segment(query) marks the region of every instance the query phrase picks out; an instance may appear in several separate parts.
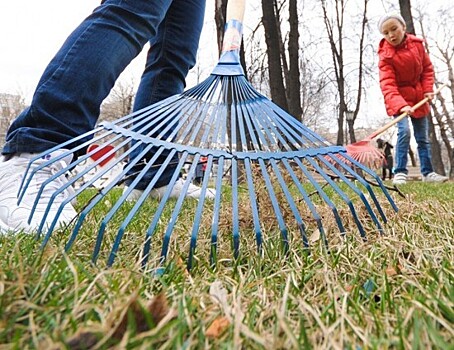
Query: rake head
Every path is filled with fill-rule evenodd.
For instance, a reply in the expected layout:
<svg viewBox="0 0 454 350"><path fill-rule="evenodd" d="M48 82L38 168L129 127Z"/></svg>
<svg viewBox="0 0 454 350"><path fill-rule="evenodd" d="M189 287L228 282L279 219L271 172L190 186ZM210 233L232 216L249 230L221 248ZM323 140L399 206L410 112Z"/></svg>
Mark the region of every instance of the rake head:
<svg viewBox="0 0 454 350"><path fill-rule="evenodd" d="M352 144L344 146L349 156L354 159L358 162L370 168L380 168L386 160L382 152L373 146L371 139L365 139Z"/></svg>
<svg viewBox="0 0 454 350"><path fill-rule="evenodd" d="M366 238L366 225L374 226L373 230L381 231L386 217L371 184L375 185L395 210L395 204L378 176L349 154L344 147L330 145L321 137L255 90L244 76L236 51L225 52L211 75L202 83L184 92L113 122L104 123L92 131L53 148L31 161L19 194L28 190L30 181L40 169L71 155L90 150L56 173L42 187L65 174L69 174L66 184L56 191L49 201L38 235L42 235L42 246L46 245L56 227L58 212L50 225L44 225L47 214L55 199L78 182L79 188L61 203L61 208L78 198L86 190L121 163L125 164L82 208L74 223L69 226L71 233L66 243L66 249L70 249L83 228L88 215L95 215L99 204L106 205L105 197L122 185L128 172L141 162L146 154L151 154L126 191L117 197L109 196L107 211L99 224L92 259L96 261L103 246L112 244L107 261L108 266L113 263L125 234L143 235L142 263L146 264L149 258L157 255L162 262L167 256L176 231L188 236L187 267L192 267L198 239L209 241L210 261L215 263L220 239L230 242L234 257L239 255L242 236L253 236L259 253L271 232L278 233L284 249L289 249L291 244L300 244L308 248L310 235L317 231L326 246L333 227L326 228L322 219L328 211L341 235L351 230ZM194 211L189 216L184 209L185 197L201 157L206 157L205 171L201 184L202 198L195 202ZM135 204L127 203L126 199L136 185L152 167L158 171ZM150 199L150 195L162 172L170 166L174 170L166 192L158 199ZM176 200L169 198L171 190L182 172L187 172L182 192ZM131 223L138 215L149 227L140 233ZM38 167L33 164L43 156L56 151L58 155ZM143 214L144 204L155 200L155 210ZM203 198L210 187L216 192L213 200ZM92 173L87 181L79 183L88 173ZM140 150L139 155L132 157L133 150ZM35 204L42 201L38 194ZM119 215L121 222L115 226L112 221L118 222ZM75 168L80 170L76 173L70 171ZM115 161L109 159L116 153ZM160 253L153 249L160 246Z"/></svg>

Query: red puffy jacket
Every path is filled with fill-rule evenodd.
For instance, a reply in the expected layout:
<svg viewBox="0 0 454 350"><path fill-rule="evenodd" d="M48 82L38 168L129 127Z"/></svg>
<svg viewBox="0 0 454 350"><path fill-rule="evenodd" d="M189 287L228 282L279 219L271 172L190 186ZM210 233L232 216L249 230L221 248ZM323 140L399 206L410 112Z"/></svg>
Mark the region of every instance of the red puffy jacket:
<svg viewBox="0 0 454 350"><path fill-rule="evenodd" d="M380 42L378 51L379 57L379 74L380 86L384 97L385 105L388 115L392 116L400 113L401 108L407 105L412 106L424 98L424 94L433 92L434 76L433 66L427 53L423 45L423 40L413 35L407 33L403 42L399 45L395 47L390 44L383 38ZM415 110L412 116L418 118L429 115L430 107L427 103Z"/></svg>

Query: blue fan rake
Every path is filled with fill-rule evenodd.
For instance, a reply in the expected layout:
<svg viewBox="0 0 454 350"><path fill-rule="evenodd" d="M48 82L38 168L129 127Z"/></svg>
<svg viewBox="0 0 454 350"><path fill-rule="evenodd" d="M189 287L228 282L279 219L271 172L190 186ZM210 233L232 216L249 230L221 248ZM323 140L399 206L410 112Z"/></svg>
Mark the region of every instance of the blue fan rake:
<svg viewBox="0 0 454 350"><path fill-rule="evenodd" d="M106 263L112 266L126 232L137 230L129 225L137 215L143 215L141 208L150 200L157 201L155 211L140 218L150 224L144 232L133 232L144 237L142 262L145 266L154 251L151 245L162 242L159 260L164 261L177 226L183 221L189 236L188 268L192 268L201 224L209 221L210 253L211 264L216 261L222 211L227 210L230 216L229 235L234 257L239 255L242 235L253 235L260 252L270 230L279 230L284 249L290 249L294 229L302 246L309 248L309 236L317 230L327 246L328 237L320 210L328 210L341 234L346 232L346 223L366 239L365 222L372 224L377 231L382 231L386 216L374 191L375 187L397 212L397 207L377 174L349 156L344 147L332 145L254 89L245 76L239 61L238 48L241 37L243 2L230 1L228 15L233 7L240 13L227 22L224 40L230 38L216 67L205 81L179 95L174 96L113 122L106 122L91 131L40 154L30 162L19 196L23 195L36 172L70 155L80 153L95 143L101 148L109 146L111 150L72 176L70 170L84 163L100 149L93 148L42 184L42 189L59 176L69 174L66 185L57 190L51 198L38 232L44 248L55 229L60 211L118 164L129 161L122 171L104 185L80 212L74 223L65 247L68 251L78 237L87 218L108 195L122 185L128 171L140 162L148 151L155 153L125 192L111 203L99 226L92 258L96 262L108 235L113 243ZM118 216L134 186L152 166L159 170L141 196L129 209L114 233L106 231L112 220ZM202 194L191 217L183 216L185 196L201 158L206 156L206 169L201 184ZM45 226L45 219L56 197L61 195L101 163L116 153L120 153L116 160L103 167L63 202L52 223ZM159 200L148 198L162 171L171 163L175 168L166 193ZM182 172L187 172L182 193L177 200L169 200L170 191ZM61 151L58 156L38 166L33 164L43 156L57 150ZM203 198L210 187L216 192L213 200ZM137 157L130 157L136 147L144 148ZM165 155L165 161L156 162L159 155ZM162 229L162 221L165 216L169 218ZM337 207L341 204L347 209L340 211ZM41 200L38 193L35 205ZM172 209L164 214L170 204ZM129 145L129 149L121 153Z"/></svg>

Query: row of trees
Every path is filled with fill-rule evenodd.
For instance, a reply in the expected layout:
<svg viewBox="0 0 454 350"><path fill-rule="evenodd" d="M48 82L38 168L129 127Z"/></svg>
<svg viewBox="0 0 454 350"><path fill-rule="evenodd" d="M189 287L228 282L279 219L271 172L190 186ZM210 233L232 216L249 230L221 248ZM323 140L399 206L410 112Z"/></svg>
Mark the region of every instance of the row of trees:
<svg viewBox="0 0 454 350"><path fill-rule="evenodd" d="M254 10L263 13L258 22L252 24L250 32L246 37L242 55L246 58L246 70L250 81L276 103L317 132L326 135L326 130L334 131L335 136L332 141L338 144L353 143L357 141L358 121L371 123L390 121L386 116L376 117L379 113L371 111L371 106L376 110L377 103L371 103L369 91L376 90L371 98L382 98L378 93L377 48L380 36L376 27L378 17L374 13L383 13L388 10L400 11L407 24L407 31L425 38L436 70L436 86L448 81L450 92L444 90L433 106L433 115L430 119L430 135L432 142L434 167L437 172L444 174L446 164L450 165L450 176L454 177L454 114L453 110L454 90L453 58L454 52L454 29L451 23L454 12L454 5L446 5L430 15L428 5L416 0L399 0L399 6L383 0L381 9L377 9L377 2L366 0L262 0L260 8ZM216 17L219 41L222 37L223 22L227 0L216 0ZM338 127L333 130L334 123Z"/></svg>
<svg viewBox="0 0 454 350"><path fill-rule="evenodd" d="M430 127L435 171L445 173L444 165L449 164L450 177L454 177L454 114L453 110L454 86L453 58L454 52L454 29L451 22L454 14L454 5L447 4L431 14L427 9L429 5L420 0L400 0L398 7L394 2L383 0L377 8L379 2L368 0L262 0L250 3L247 11L260 15L246 17L245 34L241 52L241 58L247 77L256 88L305 124L334 143L339 144L352 143L372 130L363 131L366 123L375 128L390 120L386 116L378 86L377 58L376 51L380 36L376 27L379 15L390 9L400 11L407 23L408 31L424 37L435 67L437 85L447 81L449 85L434 104ZM114 119L131 112L134 96L134 82L120 81L103 105L101 120ZM217 32L217 48L221 49L226 12L227 0L215 0L214 19ZM196 67L195 71L204 71Z"/></svg>

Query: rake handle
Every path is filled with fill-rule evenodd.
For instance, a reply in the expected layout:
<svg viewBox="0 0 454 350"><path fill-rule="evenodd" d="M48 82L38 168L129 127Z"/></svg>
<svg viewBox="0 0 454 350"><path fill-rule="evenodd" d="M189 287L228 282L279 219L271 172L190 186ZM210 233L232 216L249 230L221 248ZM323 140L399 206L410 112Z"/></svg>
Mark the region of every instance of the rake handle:
<svg viewBox="0 0 454 350"><path fill-rule="evenodd" d="M379 129L373 133L368 137L369 140L373 139L378 136L403 119L408 116L408 112L404 112L390 122ZM420 101L411 108L416 109L420 107L430 100L427 97ZM434 91L434 95L438 94L446 85L447 87L447 83L444 83L438 88Z"/></svg>
<svg viewBox="0 0 454 350"><path fill-rule="evenodd" d="M245 0L229 0L227 5L226 18L226 22L228 22L231 20L237 20L241 22L243 22L244 15L245 11Z"/></svg>

